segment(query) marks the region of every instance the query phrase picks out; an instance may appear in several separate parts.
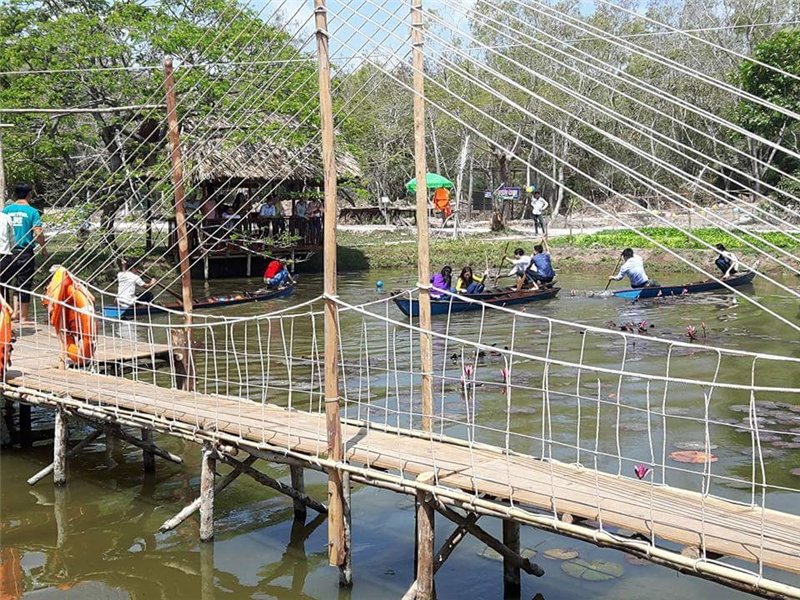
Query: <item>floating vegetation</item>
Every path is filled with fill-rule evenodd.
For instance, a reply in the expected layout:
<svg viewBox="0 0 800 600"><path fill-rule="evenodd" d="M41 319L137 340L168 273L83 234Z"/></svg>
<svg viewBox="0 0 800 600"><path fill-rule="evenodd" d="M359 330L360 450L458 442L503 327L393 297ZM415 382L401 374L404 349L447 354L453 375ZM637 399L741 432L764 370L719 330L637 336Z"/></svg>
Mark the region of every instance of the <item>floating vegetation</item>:
<svg viewBox="0 0 800 600"><path fill-rule="evenodd" d="M591 562L578 558L578 559L567 561L562 563L561 568L565 573L571 577L587 581L607 581L621 577L625 571L622 564L599 560L591 561Z"/></svg>
<svg viewBox="0 0 800 600"><path fill-rule="evenodd" d="M686 450L684 451L677 451L670 453L669 458L677 462L695 464L714 463L718 461L718 456L700 451Z"/></svg>
<svg viewBox="0 0 800 600"><path fill-rule="evenodd" d="M712 451L718 449L718 446L715 444L711 444L706 448L705 442L689 441L684 442L677 442L673 444L676 449L682 451L705 451L707 450Z"/></svg>
<svg viewBox="0 0 800 600"><path fill-rule="evenodd" d="M577 550L569 548L552 548L544 551L543 555L548 559L566 561L575 559L579 557L579 553Z"/></svg>

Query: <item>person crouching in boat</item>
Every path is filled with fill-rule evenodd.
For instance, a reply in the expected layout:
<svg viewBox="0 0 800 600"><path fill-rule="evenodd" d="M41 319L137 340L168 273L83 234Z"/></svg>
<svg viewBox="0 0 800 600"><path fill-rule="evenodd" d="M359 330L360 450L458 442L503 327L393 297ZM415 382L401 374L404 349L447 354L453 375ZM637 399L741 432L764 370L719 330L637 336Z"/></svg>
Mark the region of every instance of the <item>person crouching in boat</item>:
<svg viewBox="0 0 800 600"><path fill-rule="evenodd" d="M152 278L147 282L144 281L135 265L133 260L127 259L122 259L120 265L120 270L117 274L117 303L120 308L125 309L133 307L137 302L144 303L151 303L154 298L151 288L157 284L156 280ZM137 293L137 288L145 290L141 293Z"/></svg>
<svg viewBox="0 0 800 600"><path fill-rule="evenodd" d="M431 297L435 299L439 299L445 295L441 292L450 292L452 285L452 268L449 266L444 266L440 272L434 275L431 279L431 283L432 285L430 293Z"/></svg>
<svg viewBox="0 0 800 600"><path fill-rule="evenodd" d="M278 289L294 282L292 277L284 263L277 259L272 259L268 264L263 275L263 281L268 289Z"/></svg>
<svg viewBox="0 0 800 600"><path fill-rule="evenodd" d="M546 237L542 239L542 243L534 246L534 253L530 260L527 270L527 276L532 281L534 289L551 284L554 279L556 274L552 266L552 262L549 245Z"/></svg>
<svg viewBox="0 0 800 600"><path fill-rule="evenodd" d="M507 276L512 276L516 277L516 289L521 290L526 280L526 273L532 257L525 255L523 248L515 248L513 257L506 257L504 258L512 263L512 267Z"/></svg>
<svg viewBox="0 0 800 600"><path fill-rule="evenodd" d="M474 275L471 266L465 266L462 270L456 284L456 292L463 295L481 294L484 290L484 283L487 273L480 275Z"/></svg>
<svg viewBox="0 0 800 600"><path fill-rule="evenodd" d="M643 259L639 256L635 254L631 248L625 248L621 255L625 262L622 265L618 274L610 276L609 280L620 281L626 276L628 277L632 288L636 289L655 285L649 279L644 269Z"/></svg>
<svg viewBox="0 0 800 600"><path fill-rule="evenodd" d="M720 243L715 245L715 247L719 252L718 256L715 261L715 264L722 273L723 279L731 276L737 274L739 265L738 260L732 252L726 250L725 246Z"/></svg>

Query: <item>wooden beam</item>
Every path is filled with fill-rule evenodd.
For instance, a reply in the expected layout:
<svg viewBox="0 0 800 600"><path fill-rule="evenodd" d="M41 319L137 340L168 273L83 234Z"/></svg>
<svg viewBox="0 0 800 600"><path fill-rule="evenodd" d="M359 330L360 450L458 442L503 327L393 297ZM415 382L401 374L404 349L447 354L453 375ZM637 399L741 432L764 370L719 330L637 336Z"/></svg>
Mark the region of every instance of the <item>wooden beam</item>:
<svg viewBox="0 0 800 600"><path fill-rule="evenodd" d="M324 188L324 292L326 299L324 310L324 385L327 439L327 458L338 463L344 459L339 404L338 343L339 336L337 306L335 300L337 293L337 252L336 231L337 209L337 176L335 156L335 145L330 76L329 39L326 0L314 0L318 69ZM342 567L346 561L344 513L344 496L342 478L339 470L332 467L329 471L328 492L328 521L329 565Z"/></svg>
<svg viewBox="0 0 800 600"><path fill-rule="evenodd" d="M537 576L541 576L545 573L541 567L518 554L499 541L475 524L470 524L467 519L446 506L443 502L437 500L436 507L436 511L451 521L466 528L469 533L500 554L506 560L511 564L516 565L527 573Z"/></svg>
<svg viewBox="0 0 800 600"><path fill-rule="evenodd" d="M240 470L263 485L271 488L294 499L298 499L308 507L320 513L328 513L327 507L305 494L297 491L281 482L274 479L250 466L223 455L218 457L222 462Z"/></svg>
<svg viewBox="0 0 800 600"><path fill-rule="evenodd" d="M109 432L111 436L118 438L145 451L149 452L164 459L177 464L183 464L183 459L179 456L169 452L161 448L154 443L141 440L127 433L119 426L113 424L109 426Z"/></svg>
<svg viewBox="0 0 800 600"><path fill-rule="evenodd" d="M66 462L68 435L68 426L66 412L62 407L57 407L55 413L54 443L53 454L53 468L54 484L58 486L66 484Z"/></svg>
<svg viewBox="0 0 800 600"><path fill-rule="evenodd" d="M173 517L164 522L159 529L160 532L165 532L173 529L179 525L198 510L201 504L201 497L198 497ZM232 471L223 477L216 485L214 489L215 496L220 493L242 474L243 471L239 468L234 467ZM249 466L253 464L258 457L250 455L241 464Z"/></svg>
<svg viewBox="0 0 800 600"><path fill-rule="evenodd" d="M211 444L207 442L203 445L201 457L200 498L200 541L203 542L213 540L214 532L213 526L214 510L214 491L216 454Z"/></svg>
<svg viewBox="0 0 800 600"><path fill-rule="evenodd" d="M422 0L412 0L412 24L411 33L412 37L414 137L415 173L417 185L416 194L417 235L418 249L418 282L421 286L419 292L420 355L422 412L422 429L427 432L432 432L433 397L432 374L432 352L430 298L428 286L430 282L428 208L428 192L426 183L427 163L426 165L424 78L423 33L423 21Z"/></svg>
<svg viewBox="0 0 800 600"><path fill-rule="evenodd" d="M103 434L102 430L95 430L82 440L66 453L66 457L69 458L76 455L84 448L99 438ZM52 463L47 466L28 479L27 482L30 485L34 485L54 471L54 463Z"/></svg>
<svg viewBox="0 0 800 600"><path fill-rule="evenodd" d="M172 59L167 59L164 64L165 78L164 82L167 112L167 122L170 145L176 226L177 233L183 304L183 311L185 316L186 334L186 343L183 349L186 374L184 385L186 390L194 390L194 366L192 357L191 338L191 331L193 299L192 295L189 251L185 209L185 194L183 176L183 168L177 110L177 102Z"/></svg>

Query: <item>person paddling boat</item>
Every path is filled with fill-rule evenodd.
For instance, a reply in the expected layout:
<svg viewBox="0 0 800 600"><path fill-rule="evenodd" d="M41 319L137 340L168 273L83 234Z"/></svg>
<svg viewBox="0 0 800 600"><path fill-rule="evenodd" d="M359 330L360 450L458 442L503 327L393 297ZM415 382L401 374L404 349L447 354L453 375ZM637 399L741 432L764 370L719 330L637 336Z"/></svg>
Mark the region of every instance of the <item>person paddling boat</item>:
<svg viewBox="0 0 800 600"><path fill-rule="evenodd" d="M658 285L649 279L644 268L644 262L642 258L634 253L630 247L623 250L621 257L624 261L618 273L609 277L609 281L619 281L627 276L630 281L631 288L636 289Z"/></svg>

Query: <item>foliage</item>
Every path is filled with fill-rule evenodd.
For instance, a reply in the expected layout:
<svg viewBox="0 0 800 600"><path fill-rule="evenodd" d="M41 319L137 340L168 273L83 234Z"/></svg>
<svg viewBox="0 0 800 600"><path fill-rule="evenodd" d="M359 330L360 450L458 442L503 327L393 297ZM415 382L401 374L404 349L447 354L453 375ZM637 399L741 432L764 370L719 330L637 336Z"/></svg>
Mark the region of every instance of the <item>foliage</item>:
<svg viewBox="0 0 800 600"><path fill-rule="evenodd" d="M551 243L554 247L579 248L656 248L656 245L643 237L645 235L671 249L701 249L707 247L689 237L679 229L666 227L645 227L641 229L642 234L629 230L607 230L592 234L582 234L554 238ZM712 245L721 243L730 249L749 248L726 231L716 228L699 228L692 231L695 236ZM800 247L796 239L782 232L773 231L758 233L761 237L777 247L791 249ZM737 233L737 237L743 238L757 247L769 250L765 245L748 234Z"/></svg>

